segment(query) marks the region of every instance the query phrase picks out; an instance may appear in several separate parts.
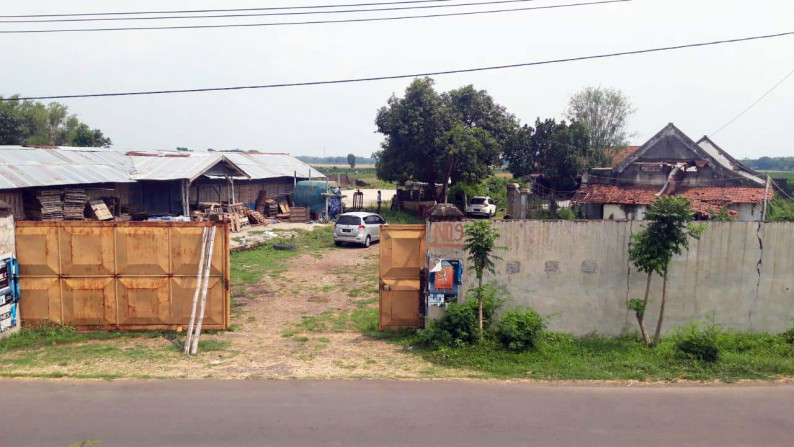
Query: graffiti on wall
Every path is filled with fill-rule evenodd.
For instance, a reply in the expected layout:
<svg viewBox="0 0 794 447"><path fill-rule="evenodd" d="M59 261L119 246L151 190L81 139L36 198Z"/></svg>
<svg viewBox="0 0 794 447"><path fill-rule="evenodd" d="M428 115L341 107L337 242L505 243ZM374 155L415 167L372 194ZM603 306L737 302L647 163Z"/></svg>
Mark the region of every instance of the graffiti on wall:
<svg viewBox="0 0 794 447"><path fill-rule="evenodd" d="M435 248L443 248L462 249L464 245L464 227L463 222L434 222L430 224L427 239L427 247L432 249Z"/></svg>

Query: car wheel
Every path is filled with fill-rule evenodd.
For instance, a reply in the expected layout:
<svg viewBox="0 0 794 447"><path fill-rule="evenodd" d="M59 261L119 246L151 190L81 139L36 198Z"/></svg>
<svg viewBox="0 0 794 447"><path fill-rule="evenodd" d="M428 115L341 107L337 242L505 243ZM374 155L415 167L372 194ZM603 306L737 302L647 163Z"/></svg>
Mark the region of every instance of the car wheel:
<svg viewBox="0 0 794 447"><path fill-rule="evenodd" d="M371 243L371 237L369 236L367 236L363 244L364 247L366 248L370 247Z"/></svg>
<svg viewBox="0 0 794 447"><path fill-rule="evenodd" d="M335 245L338 247L339 247L343 246L343 242L339 241L335 241Z"/></svg>

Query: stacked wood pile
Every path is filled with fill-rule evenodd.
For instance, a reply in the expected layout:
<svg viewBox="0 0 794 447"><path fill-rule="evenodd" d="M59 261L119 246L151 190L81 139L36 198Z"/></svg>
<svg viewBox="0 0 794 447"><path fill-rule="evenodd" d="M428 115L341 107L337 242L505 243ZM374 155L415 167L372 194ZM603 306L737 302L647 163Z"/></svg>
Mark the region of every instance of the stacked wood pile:
<svg viewBox="0 0 794 447"><path fill-rule="evenodd" d="M88 197L84 189L78 188L65 188L63 196L63 211L65 220L85 220L84 214L85 210L85 205L88 200Z"/></svg>
<svg viewBox="0 0 794 447"><path fill-rule="evenodd" d="M24 206L27 217L32 220L49 221L64 221L63 190L57 189L38 190L33 197L25 201Z"/></svg>

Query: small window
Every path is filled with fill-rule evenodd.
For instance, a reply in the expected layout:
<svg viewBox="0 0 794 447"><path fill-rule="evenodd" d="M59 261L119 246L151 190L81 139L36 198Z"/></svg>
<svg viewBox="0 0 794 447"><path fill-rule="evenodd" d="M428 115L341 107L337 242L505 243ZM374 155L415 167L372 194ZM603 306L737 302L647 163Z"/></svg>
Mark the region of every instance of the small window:
<svg viewBox="0 0 794 447"><path fill-rule="evenodd" d="M348 215L343 215L338 218L337 223L339 225L360 225L361 221L360 217Z"/></svg>

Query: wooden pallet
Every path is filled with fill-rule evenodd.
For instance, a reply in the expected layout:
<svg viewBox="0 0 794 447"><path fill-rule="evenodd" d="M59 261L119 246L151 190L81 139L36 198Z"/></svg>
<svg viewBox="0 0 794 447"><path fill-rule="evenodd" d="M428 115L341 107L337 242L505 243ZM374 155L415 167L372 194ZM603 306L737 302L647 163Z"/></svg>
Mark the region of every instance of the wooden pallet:
<svg viewBox="0 0 794 447"><path fill-rule="evenodd" d="M290 211L290 215L289 222L308 222L310 219L309 213L309 209L304 207L292 207Z"/></svg>

